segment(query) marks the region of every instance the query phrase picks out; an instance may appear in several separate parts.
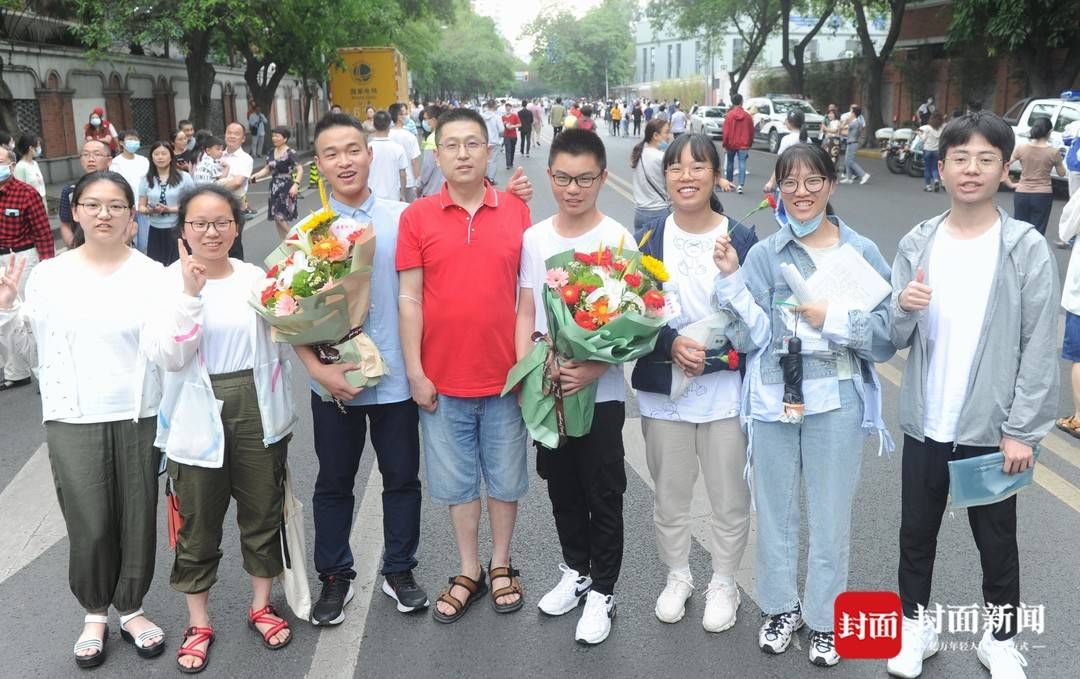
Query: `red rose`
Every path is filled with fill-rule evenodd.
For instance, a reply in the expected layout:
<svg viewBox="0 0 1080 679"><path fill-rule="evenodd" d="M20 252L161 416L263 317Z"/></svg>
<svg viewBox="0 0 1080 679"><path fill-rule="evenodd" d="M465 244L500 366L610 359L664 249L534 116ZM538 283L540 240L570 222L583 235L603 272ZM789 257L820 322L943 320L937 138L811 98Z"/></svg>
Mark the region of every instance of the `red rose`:
<svg viewBox="0 0 1080 679"><path fill-rule="evenodd" d="M730 349L727 354L727 358L728 366L730 370L739 370L739 355L734 349Z"/></svg>
<svg viewBox="0 0 1080 679"><path fill-rule="evenodd" d="M575 322L581 327L588 330L594 330L598 327L595 322L589 314L584 310L578 310L574 315Z"/></svg>
<svg viewBox="0 0 1080 679"><path fill-rule="evenodd" d="M655 310L662 309L665 305L665 300L663 294L657 290L648 290L643 296L643 300L647 308Z"/></svg>
<svg viewBox="0 0 1080 679"><path fill-rule="evenodd" d="M563 300L568 306L572 306L578 302L580 298L581 289L575 285L570 285L560 289L560 294Z"/></svg>
<svg viewBox="0 0 1080 679"><path fill-rule="evenodd" d="M592 253L588 253L574 252L574 259L577 261L587 265L596 265L596 258Z"/></svg>
<svg viewBox="0 0 1080 679"><path fill-rule="evenodd" d="M620 260L614 263L613 268L618 272L623 272L628 267L625 261Z"/></svg>
<svg viewBox="0 0 1080 679"><path fill-rule="evenodd" d="M641 284L642 280L642 276L638 273L630 273L625 275L623 279L626 283L628 285L633 288L637 288Z"/></svg>

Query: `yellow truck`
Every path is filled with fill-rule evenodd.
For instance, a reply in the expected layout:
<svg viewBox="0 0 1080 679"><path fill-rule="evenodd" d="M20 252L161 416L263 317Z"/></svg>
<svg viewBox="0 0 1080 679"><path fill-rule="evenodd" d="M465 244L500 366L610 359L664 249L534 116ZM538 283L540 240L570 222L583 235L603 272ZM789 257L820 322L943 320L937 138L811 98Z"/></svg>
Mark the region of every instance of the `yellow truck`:
<svg viewBox="0 0 1080 679"><path fill-rule="evenodd" d="M331 64L329 70L330 102L340 106L344 112L364 120L366 108L371 106L378 110L385 110L393 103L406 101L409 94L409 80L406 60L394 46L384 47L362 47L340 48L338 52L342 60L344 68Z"/></svg>

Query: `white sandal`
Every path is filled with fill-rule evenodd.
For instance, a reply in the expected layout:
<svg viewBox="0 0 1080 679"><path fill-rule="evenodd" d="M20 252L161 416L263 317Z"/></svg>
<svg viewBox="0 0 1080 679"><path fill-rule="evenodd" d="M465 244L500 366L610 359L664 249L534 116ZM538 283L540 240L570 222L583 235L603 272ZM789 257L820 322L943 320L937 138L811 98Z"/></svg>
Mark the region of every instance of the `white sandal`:
<svg viewBox="0 0 1080 679"><path fill-rule="evenodd" d="M139 656L146 659L157 657L163 652L165 646L164 633L160 627L154 626L143 631L136 637L127 631L125 627L127 623L136 618L144 615L144 610L141 608L134 612L120 617L121 638L134 645ZM144 645L148 640L156 637L162 637L157 643L148 646Z"/></svg>
<svg viewBox="0 0 1080 679"><path fill-rule="evenodd" d="M102 664L105 659L104 644L108 637L108 615L87 614L84 618L84 624L102 624L106 625L102 638L90 638L75 642L73 653L77 666L84 669L96 667ZM96 649L96 653L89 655L79 655L81 651Z"/></svg>

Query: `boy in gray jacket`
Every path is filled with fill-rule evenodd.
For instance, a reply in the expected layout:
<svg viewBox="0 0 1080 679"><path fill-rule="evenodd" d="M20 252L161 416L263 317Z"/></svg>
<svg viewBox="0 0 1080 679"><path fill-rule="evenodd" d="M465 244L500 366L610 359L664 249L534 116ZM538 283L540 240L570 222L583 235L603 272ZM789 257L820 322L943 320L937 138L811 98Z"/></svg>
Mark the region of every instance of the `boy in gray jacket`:
<svg viewBox="0 0 1080 679"><path fill-rule="evenodd" d="M1033 449L1051 428L1058 399L1056 272L1047 241L1029 224L1015 220L993 202L1015 144L1012 130L1000 117L986 111L956 118L945 127L940 138L940 174L951 198L950 211L915 226L901 241L892 269L893 301L892 339L897 349L910 348L900 395L900 422L905 435L902 463L902 509L898 581L904 616L901 653L887 663L891 676L919 677L924 660L937 652L937 630L921 610L928 607L938 534L949 491L948 461L1003 451L1005 473L1018 473L1033 466ZM1026 662L1015 646L1020 570L1016 531L1016 495L995 504L969 508L968 519L981 557L984 602L995 612L994 623L978 644L977 655L994 676L1023 677Z"/></svg>

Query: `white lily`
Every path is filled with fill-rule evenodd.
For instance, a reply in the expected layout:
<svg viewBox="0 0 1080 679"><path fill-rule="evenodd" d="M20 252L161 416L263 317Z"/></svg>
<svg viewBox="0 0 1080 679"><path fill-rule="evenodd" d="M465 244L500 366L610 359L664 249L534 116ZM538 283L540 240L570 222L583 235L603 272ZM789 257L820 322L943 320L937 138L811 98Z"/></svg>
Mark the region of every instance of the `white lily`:
<svg viewBox="0 0 1080 679"><path fill-rule="evenodd" d="M592 304L605 297L608 301L608 308L613 311L625 304L633 308L640 313L645 313L645 305L641 297L631 290L622 279L614 278L605 273L601 273L602 285L595 290L586 297L586 302Z"/></svg>

